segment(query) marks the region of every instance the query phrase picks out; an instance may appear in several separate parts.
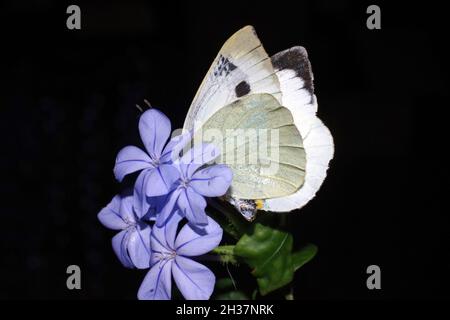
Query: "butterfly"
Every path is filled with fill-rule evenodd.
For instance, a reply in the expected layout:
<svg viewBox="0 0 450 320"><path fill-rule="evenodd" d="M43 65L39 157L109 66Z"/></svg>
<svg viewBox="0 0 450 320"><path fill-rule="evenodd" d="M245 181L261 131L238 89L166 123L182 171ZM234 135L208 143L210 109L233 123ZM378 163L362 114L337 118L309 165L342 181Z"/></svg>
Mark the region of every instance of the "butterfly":
<svg viewBox="0 0 450 320"><path fill-rule="evenodd" d="M316 115L317 109L317 100L314 93L313 76L307 52L302 46L296 46L269 57L252 26L246 26L230 37L225 43L210 67L193 100L186 117L183 129L204 133L199 138L205 141L204 132L216 132L222 142L220 163L228 164L233 171L233 182L225 198L249 221L254 219L258 210L277 212L288 212L302 207L312 199L325 179L329 163L334 153L334 142L329 130ZM264 142L268 152L262 156L257 146ZM247 160L256 154L258 160L251 162ZM245 152L235 155L238 148ZM270 138L268 132L277 132ZM240 142L235 143L236 138L241 138ZM257 148L252 150L251 145Z"/></svg>

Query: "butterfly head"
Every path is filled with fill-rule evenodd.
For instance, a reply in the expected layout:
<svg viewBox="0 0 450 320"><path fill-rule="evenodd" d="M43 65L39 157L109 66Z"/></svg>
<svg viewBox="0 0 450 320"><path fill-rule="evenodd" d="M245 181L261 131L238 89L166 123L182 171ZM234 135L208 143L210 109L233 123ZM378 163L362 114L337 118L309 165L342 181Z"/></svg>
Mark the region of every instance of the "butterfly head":
<svg viewBox="0 0 450 320"><path fill-rule="evenodd" d="M241 199L230 198L230 202L242 215L246 220L250 222L254 220L256 217L257 211L263 208L264 202L264 200Z"/></svg>

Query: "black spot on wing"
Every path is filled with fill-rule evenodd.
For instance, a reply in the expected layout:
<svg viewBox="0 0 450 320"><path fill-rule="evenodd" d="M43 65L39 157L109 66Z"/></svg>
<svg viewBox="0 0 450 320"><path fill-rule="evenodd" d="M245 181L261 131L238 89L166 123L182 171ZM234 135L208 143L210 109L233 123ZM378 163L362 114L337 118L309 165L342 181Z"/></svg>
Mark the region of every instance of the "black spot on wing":
<svg viewBox="0 0 450 320"><path fill-rule="evenodd" d="M311 69L311 67L306 50L302 47L297 46L278 53L271 57L272 64L277 71L282 70L289 69L294 71L297 77L300 77L304 82L304 88L308 90L312 95L314 91L313 80L313 75Z"/></svg>
<svg viewBox="0 0 450 320"><path fill-rule="evenodd" d="M238 67L236 66L232 63L229 61L228 62L228 71L230 72L236 69Z"/></svg>
<svg viewBox="0 0 450 320"><path fill-rule="evenodd" d="M251 89L249 84L245 81L241 81L235 88L236 97L238 97L238 98L248 94L249 93Z"/></svg>

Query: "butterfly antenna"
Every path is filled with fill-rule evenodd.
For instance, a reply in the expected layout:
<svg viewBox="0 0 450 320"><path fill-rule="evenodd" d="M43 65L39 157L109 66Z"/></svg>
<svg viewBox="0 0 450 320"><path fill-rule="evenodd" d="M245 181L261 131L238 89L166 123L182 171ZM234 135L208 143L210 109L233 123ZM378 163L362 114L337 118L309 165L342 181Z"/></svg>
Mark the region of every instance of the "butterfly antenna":
<svg viewBox="0 0 450 320"><path fill-rule="evenodd" d="M138 110L142 113L143 111L142 107L139 105L137 104L135 105Z"/></svg>
<svg viewBox="0 0 450 320"><path fill-rule="evenodd" d="M144 99L145 104L147 105L150 110L152 107L152 106L148 100Z"/></svg>

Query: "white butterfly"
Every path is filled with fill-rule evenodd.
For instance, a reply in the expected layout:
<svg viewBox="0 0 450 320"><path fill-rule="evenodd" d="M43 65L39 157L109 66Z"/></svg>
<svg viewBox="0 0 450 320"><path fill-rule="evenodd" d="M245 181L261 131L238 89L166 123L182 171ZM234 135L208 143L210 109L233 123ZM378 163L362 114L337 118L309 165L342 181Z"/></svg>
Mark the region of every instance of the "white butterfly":
<svg viewBox="0 0 450 320"><path fill-rule="evenodd" d="M277 161L281 168L277 174L265 175L264 169L259 166L231 166L234 174L233 181L227 200L232 204L249 220L254 219L257 210L280 212L287 212L302 207L314 197L325 178L329 161L333 158L334 148L333 139L328 129L316 115L317 103L314 93L312 73L306 50L298 45L269 57L260 42L253 27L247 26L237 32L226 41L207 73L189 109L183 128L191 131L198 122L207 128L218 127L224 135L227 129L256 127L275 128L280 129L280 157L275 159L268 157L271 162Z"/></svg>

